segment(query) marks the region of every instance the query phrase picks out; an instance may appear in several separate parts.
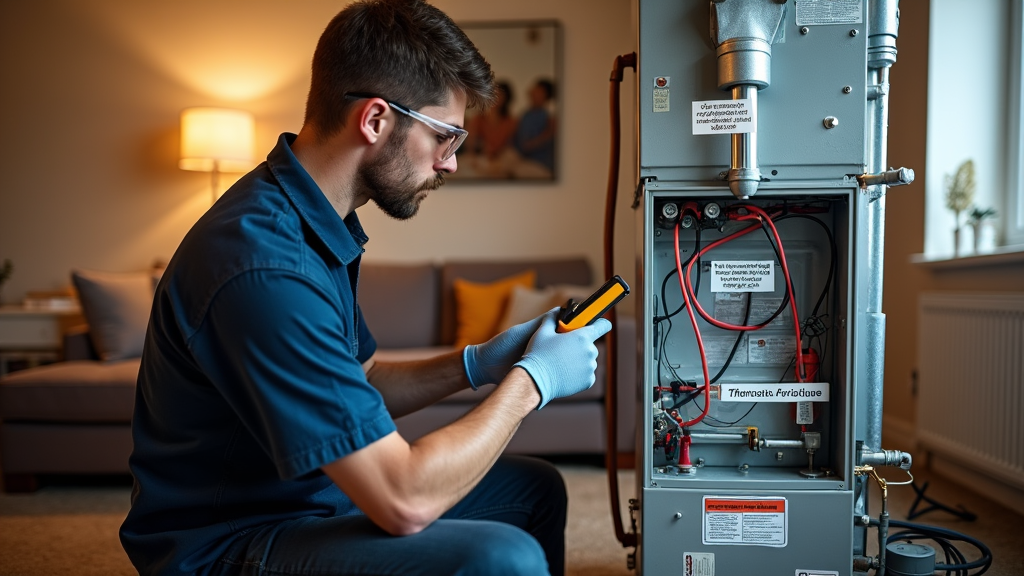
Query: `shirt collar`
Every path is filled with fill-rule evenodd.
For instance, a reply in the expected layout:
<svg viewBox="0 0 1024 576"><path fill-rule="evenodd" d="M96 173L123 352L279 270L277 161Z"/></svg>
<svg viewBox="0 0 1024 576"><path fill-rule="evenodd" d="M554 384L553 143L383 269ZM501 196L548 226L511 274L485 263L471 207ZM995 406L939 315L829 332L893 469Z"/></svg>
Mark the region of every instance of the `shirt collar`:
<svg viewBox="0 0 1024 576"><path fill-rule="evenodd" d="M319 187L295 157L290 147L296 138L296 134L282 133L278 142L267 158L268 167L305 222L342 264L349 264L362 254L363 248L368 239L354 211L342 220Z"/></svg>

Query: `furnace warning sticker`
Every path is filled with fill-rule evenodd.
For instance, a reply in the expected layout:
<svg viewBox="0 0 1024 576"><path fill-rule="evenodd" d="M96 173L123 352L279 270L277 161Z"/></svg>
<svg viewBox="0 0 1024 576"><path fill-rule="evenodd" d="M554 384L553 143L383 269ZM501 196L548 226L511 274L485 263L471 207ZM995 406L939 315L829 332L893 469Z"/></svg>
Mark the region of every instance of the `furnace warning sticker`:
<svg viewBox="0 0 1024 576"><path fill-rule="evenodd" d="M757 124L756 109L752 103L751 99L737 99L733 100L698 101L692 102L692 135L701 135L729 133L755 133Z"/></svg>
<svg viewBox="0 0 1024 576"><path fill-rule="evenodd" d="M753 364L780 365L788 365L796 355L796 336L781 335L777 336L770 336L766 335L760 336L751 335L748 339L748 363Z"/></svg>
<svg viewBox="0 0 1024 576"><path fill-rule="evenodd" d="M723 292L716 292L714 296L714 318L723 322L740 325L744 324L745 316L747 325L759 324L772 317L782 305L784 297L769 293ZM791 308L787 305L767 326L771 328L792 326ZM747 312L747 302L749 298L750 304L749 316Z"/></svg>
<svg viewBox="0 0 1024 576"><path fill-rule="evenodd" d="M711 553L683 552L683 576L714 576L715 572L714 560L715 555Z"/></svg>
<svg viewBox="0 0 1024 576"><path fill-rule="evenodd" d="M774 263L771 259L767 261L711 261L711 292L774 292L775 288Z"/></svg>
<svg viewBox="0 0 1024 576"><path fill-rule="evenodd" d="M841 24L862 24L862 0L796 0L796 22L798 26Z"/></svg>
<svg viewBox="0 0 1024 576"><path fill-rule="evenodd" d="M788 539L788 510L786 497L722 497L704 496L703 501L703 515L702 544L707 545L748 545L772 547L786 547Z"/></svg>
<svg viewBox="0 0 1024 576"><path fill-rule="evenodd" d="M730 365L741 365L747 363L747 351L744 341L747 335L721 334L710 334L702 336L708 366L723 366L731 358ZM736 351L733 353L734 347Z"/></svg>

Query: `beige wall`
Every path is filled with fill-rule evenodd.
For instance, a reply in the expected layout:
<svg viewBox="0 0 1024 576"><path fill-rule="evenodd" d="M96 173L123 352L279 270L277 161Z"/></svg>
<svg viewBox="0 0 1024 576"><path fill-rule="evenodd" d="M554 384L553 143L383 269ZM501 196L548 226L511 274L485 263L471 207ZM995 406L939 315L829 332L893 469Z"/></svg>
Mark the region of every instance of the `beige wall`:
<svg viewBox="0 0 1024 576"><path fill-rule="evenodd" d="M204 104L248 109L256 115L258 158L265 156L281 131L297 131L301 124L310 60L318 35L343 3L336 0L251 0L147 2L128 0L38 0L6 3L0 25L0 135L0 259L11 258L16 271L1 295L4 302L18 302L26 291L64 287L73 266L118 272L145 268L155 259L168 259L193 222L210 204L209 175L177 169L178 115L183 108ZM371 238L366 259L396 261L577 255L587 256L600 276L603 213L608 151L608 76L614 56L634 50L630 0L522 0L518 1L438 0L434 3L458 21L556 19L562 22L564 38L561 133L562 179L554 184L449 185L431 195L412 222L392 222L371 205L359 211ZM624 196L619 237L623 258L629 257L632 224ZM623 151L635 149L628 113ZM627 88L622 107L632 109L632 94ZM624 190L630 190L631 170L621 177ZM628 281L633 274L631 260L621 268Z"/></svg>

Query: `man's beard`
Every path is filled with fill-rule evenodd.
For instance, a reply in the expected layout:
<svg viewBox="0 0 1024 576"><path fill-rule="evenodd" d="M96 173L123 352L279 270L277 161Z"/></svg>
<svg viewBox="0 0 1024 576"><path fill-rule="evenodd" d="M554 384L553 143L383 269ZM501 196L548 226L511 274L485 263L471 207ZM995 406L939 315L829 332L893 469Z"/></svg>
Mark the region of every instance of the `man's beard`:
<svg viewBox="0 0 1024 576"><path fill-rule="evenodd" d="M421 191L436 190L446 182L441 172L422 182L415 182L414 170L411 162L404 152L404 144L408 134L408 129L396 129L391 136L377 157L360 167L358 174L359 185L369 192L370 197L381 210L391 217L400 220L410 219L417 213L424 196L418 196Z"/></svg>

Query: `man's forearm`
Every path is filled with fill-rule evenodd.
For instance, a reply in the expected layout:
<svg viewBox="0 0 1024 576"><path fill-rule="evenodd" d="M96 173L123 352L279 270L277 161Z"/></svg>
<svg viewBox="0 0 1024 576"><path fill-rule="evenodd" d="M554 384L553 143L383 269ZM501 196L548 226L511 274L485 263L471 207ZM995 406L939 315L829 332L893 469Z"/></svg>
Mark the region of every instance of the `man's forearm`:
<svg viewBox="0 0 1024 576"><path fill-rule="evenodd" d="M462 350L427 359L404 362L380 362L373 360L367 368L367 379L381 394L387 407L393 418L398 418L433 404L451 394L470 387L469 381L466 375L462 359Z"/></svg>
<svg viewBox="0 0 1024 576"><path fill-rule="evenodd" d="M461 418L411 443L411 461L417 464L418 485L426 488L425 493L435 497L443 496L449 498L439 515L456 503L478 483L505 448L524 418L536 408L540 401L540 395L528 372L516 367L495 391ZM458 493L452 495L453 487Z"/></svg>
<svg viewBox="0 0 1024 576"><path fill-rule="evenodd" d="M503 450L525 416L535 409L542 398L528 372L515 367L495 391L460 419L409 444L395 432L360 450L323 467L336 484L380 527L392 534L403 535L418 532L437 519L475 487Z"/></svg>

